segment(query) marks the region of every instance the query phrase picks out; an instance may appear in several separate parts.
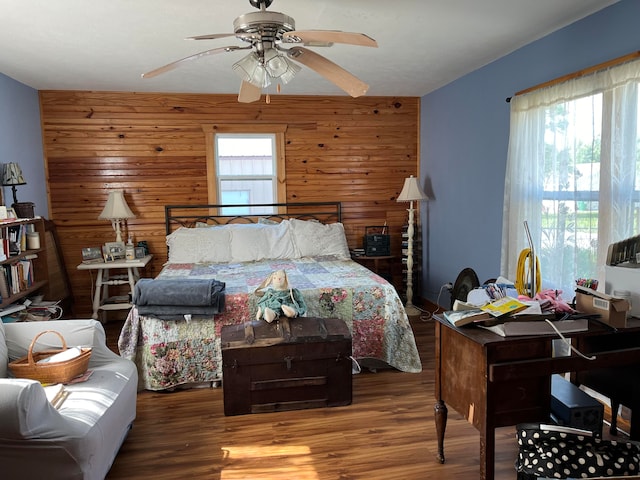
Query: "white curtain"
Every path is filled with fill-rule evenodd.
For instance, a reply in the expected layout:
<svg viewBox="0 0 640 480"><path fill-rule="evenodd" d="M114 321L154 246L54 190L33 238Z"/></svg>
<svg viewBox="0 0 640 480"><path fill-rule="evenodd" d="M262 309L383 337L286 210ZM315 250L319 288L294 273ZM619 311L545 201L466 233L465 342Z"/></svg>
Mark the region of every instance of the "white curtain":
<svg viewBox="0 0 640 480"><path fill-rule="evenodd" d="M534 250L539 259L543 288L561 289L566 300L572 299L576 278L595 278L602 282L608 245L638 234L639 216L640 167L638 140L638 83L640 79L640 59L602 71L514 97L511 101L511 124L505 184L501 262L501 274L515 281L518 258L521 251L529 246L524 226L526 220L532 235Z"/></svg>

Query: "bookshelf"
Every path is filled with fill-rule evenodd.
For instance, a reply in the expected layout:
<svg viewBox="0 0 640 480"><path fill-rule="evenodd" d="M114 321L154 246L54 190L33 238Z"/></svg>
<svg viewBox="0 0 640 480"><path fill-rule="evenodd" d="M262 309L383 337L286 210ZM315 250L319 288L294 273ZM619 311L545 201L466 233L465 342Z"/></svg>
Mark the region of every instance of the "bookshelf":
<svg viewBox="0 0 640 480"><path fill-rule="evenodd" d="M45 226L42 218L32 218L30 219L18 219L0 222L0 237L2 242L0 254L0 309L3 309L16 302L47 287L48 283L48 273L47 250L44 246L45 238ZM28 248L26 233L38 232L39 244L38 248Z"/></svg>

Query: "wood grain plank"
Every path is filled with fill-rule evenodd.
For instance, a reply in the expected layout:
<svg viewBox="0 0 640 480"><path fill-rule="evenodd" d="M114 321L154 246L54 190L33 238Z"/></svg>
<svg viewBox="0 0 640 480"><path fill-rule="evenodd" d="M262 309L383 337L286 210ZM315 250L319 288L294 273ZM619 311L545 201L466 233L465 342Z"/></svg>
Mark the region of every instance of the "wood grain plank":
<svg viewBox="0 0 640 480"><path fill-rule="evenodd" d="M350 247L361 247L365 226L387 222L392 233L399 235L401 225L406 221L406 205L395 202L405 177L418 174L418 151L420 100L413 97L362 97L355 99L343 96L316 97L273 95L270 103L238 104L236 95L75 91L40 91L40 99L50 218L56 223L73 291L77 291L75 310L80 316L91 312L88 278L75 270L82 246L96 246L114 236L109 223L97 219L110 189L122 188L136 218L127 223L136 240L147 240L155 257L152 265L156 274L166 259L164 239L164 204L207 203L209 187L207 183L207 139L212 125L246 125L248 129L276 125L285 128L286 201L342 201L345 228ZM400 256L400 238L392 240L393 254Z"/></svg>
<svg viewBox="0 0 640 480"><path fill-rule="evenodd" d="M437 445L434 416L434 329L432 320L415 317L411 321L424 369L420 374L408 374L389 369L379 369L376 374L369 371L354 376L353 404L349 406L224 417L222 388L193 389L167 393L141 392L138 396L138 416L108 475L107 480L155 478L165 479L190 478L273 480L281 479L342 480L436 479L475 480L479 477L479 433L455 411L450 410L445 443L447 462L441 465L436 458ZM514 427L497 429L496 480L512 480L515 476L514 462L517 452ZM110 322L107 327L110 346L116 344L120 322Z"/></svg>

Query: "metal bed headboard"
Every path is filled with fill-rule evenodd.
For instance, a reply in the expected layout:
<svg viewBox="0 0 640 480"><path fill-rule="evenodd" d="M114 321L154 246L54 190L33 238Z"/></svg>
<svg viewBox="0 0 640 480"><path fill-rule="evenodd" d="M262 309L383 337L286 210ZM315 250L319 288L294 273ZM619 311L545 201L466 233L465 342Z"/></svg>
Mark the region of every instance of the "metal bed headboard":
<svg viewBox="0 0 640 480"><path fill-rule="evenodd" d="M261 218L279 222L286 219L315 220L325 223L342 222L341 211L341 202L300 202L296 203L281 203L267 204L235 205L214 204L210 205L165 205L165 229L168 236L174 227L193 227L201 223L211 225L223 225L231 223L258 223ZM244 210L248 213L232 213Z"/></svg>

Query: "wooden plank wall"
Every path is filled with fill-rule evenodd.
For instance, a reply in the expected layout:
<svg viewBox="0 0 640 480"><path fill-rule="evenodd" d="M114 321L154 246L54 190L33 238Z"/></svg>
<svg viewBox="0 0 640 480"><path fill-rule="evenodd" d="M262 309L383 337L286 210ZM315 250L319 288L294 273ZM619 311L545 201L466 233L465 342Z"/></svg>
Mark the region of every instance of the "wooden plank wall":
<svg viewBox="0 0 640 480"><path fill-rule="evenodd" d="M398 273L400 279L400 227L407 219L406 204L395 202L405 178L418 173L419 129L419 97L366 97L272 96L270 103L239 104L235 95L168 94L76 91L40 91L40 98L46 171L51 219L55 222L74 295L76 317L91 312L91 287L89 273L76 271L83 247L100 245L115 238L110 223L97 219L111 189L124 189L127 201L137 217L127 223L136 241L146 239L155 258L146 275L157 275L166 259L164 236L164 205L169 204L207 203L206 152L204 125L244 124L286 124L285 150L287 201L339 201L343 202L344 222L350 247L360 247L366 226L388 224L392 235L392 253L397 255Z"/></svg>

